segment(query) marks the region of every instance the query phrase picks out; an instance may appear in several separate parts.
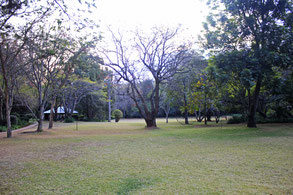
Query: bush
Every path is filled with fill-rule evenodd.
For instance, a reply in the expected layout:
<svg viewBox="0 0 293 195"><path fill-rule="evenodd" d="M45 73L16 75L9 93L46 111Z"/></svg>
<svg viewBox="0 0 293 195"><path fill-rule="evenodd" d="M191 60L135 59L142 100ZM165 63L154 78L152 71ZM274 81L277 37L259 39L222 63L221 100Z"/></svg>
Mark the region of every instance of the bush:
<svg viewBox="0 0 293 195"><path fill-rule="evenodd" d="M64 123L73 123L75 121L74 118L65 118Z"/></svg>
<svg viewBox="0 0 293 195"><path fill-rule="evenodd" d="M11 115L10 117L11 121L11 125L18 125L18 121L19 121L18 117L14 115Z"/></svg>
<svg viewBox="0 0 293 195"><path fill-rule="evenodd" d="M0 132L6 132L7 131L7 127L5 126L0 126Z"/></svg>
<svg viewBox="0 0 293 195"><path fill-rule="evenodd" d="M123 116L123 114L121 110L117 109L113 111L112 114L114 116L115 120L115 122L118 122Z"/></svg>
<svg viewBox="0 0 293 195"><path fill-rule="evenodd" d="M293 123L293 118L271 118L273 117L264 118L260 116L257 114L255 117L256 122L257 124L274 123ZM243 115L239 114L234 114L227 122L227 124L237 124L246 122L246 119Z"/></svg>
<svg viewBox="0 0 293 195"><path fill-rule="evenodd" d="M34 119L34 115L32 114L25 114L23 118L23 120L27 121L28 122L31 120L29 119Z"/></svg>
<svg viewBox="0 0 293 195"><path fill-rule="evenodd" d="M227 122L227 124L237 124L242 123L246 121L244 116L240 114L236 114L232 115L232 119L231 117Z"/></svg>

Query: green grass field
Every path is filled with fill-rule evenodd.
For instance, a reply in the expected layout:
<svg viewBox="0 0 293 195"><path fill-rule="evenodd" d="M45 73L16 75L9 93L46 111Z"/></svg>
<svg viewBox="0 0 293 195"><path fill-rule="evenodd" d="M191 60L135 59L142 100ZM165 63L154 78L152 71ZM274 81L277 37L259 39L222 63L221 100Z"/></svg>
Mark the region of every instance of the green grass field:
<svg viewBox="0 0 293 195"><path fill-rule="evenodd" d="M162 120L158 121L159 130L144 130L145 123L141 120L123 120L118 123L87 123L79 122L77 131L75 124L56 123L54 129L38 133L15 134L13 139L0 138L0 194L293 194L293 124L269 124L261 125L256 129L246 128L244 124L240 125L217 125L213 124L206 127L202 124L194 123L183 127L173 119L168 125Z"/></svg>

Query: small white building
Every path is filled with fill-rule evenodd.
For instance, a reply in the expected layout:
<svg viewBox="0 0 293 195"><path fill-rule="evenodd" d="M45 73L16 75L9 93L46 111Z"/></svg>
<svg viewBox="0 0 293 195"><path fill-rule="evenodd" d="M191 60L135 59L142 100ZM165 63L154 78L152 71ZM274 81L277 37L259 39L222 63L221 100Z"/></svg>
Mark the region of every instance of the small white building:
<svg viewBox="0 0 293 195"><path fill-rule="evenodd" d="M61 106L57 108L57 118L60 119L64 118L65 116L65 111L63 106ZM48 119L50 114L50 110L48 110L44 112L45 118L46 119ZM78 112L74 110L73 113L74 114L78 114ZM55 109L53 109L53 113L55 113ZM70 108L68 111L71 112Z"/></svg>

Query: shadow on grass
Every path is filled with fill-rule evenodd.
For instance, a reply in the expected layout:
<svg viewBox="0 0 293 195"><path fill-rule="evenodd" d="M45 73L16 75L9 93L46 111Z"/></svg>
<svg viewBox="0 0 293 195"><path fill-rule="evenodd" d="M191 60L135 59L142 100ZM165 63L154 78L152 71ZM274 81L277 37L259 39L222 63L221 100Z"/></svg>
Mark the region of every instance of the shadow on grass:
<svg viewBox="0 0 293 195"><path fill-rule="evenodd" d="M144 179L133 177L128 177L123 180L119 186L119 190L115 193L119 195L124 195L129 194L129 192L135 191L140 189L146 186L148 186L152 185L153 181L149 179Z"/></svg>

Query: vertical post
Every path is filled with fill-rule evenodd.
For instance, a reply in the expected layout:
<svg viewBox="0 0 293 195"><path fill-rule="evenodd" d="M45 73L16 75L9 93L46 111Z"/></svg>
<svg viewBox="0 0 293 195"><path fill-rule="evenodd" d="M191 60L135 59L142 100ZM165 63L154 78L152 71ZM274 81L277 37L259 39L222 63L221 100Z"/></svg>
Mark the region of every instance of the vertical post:
<svg viewBox="0 0 293 195"><path fill-rule="evenodd" d="M108 85L109 89L108 87L108 122L111 122L111 92L110 85Z"/></svg>
<svg viewBox="0 0 293 195"><path fill-rule="evenodd" d="M204 103L205 101L204 106L205 111L204 122L206 126L207 124L207 104L206 100L207 102L207 97L205 96L207 96L205 92Z"/></svg>
<svg viewBox="0 0 293 195"><path fill-rule="evenodd" d="M109 75L106 81L106 82L108 89L108 122L111 122L111 100L112 84L112 76L114 75L110 74Z"/></svg>

